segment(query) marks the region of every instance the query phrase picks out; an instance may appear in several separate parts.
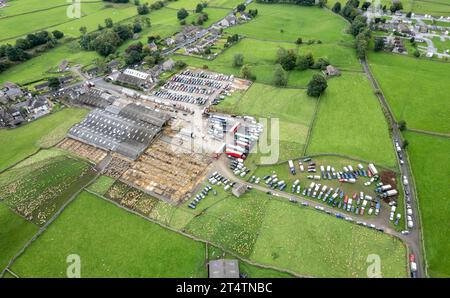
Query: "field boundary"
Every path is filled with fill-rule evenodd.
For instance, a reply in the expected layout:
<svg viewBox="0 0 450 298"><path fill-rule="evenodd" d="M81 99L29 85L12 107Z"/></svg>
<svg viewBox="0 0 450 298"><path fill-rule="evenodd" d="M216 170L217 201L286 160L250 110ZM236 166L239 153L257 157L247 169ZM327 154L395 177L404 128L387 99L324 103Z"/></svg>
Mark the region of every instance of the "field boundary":
<svg viewBox="0 0 450 298"><path fill-rule="evenodd" d="M450 138L450 133L443 133L431 131L424 130L412 128L406 128L406 131L409 131L415 133L427 135L436 137L449 138Z"/></svg>
<svg viewBox="0 0 450 298"><path fill-rule="evenodd" d="M305 156L310 143L311 142L312 132L315 125L317 116L320 108L320 100L321 96L320 95L317 99L315 109L309 126L308 133L306 138L305 143L303 150L302 155Z"/></svg>
<svg viewBox="0 0 450 298"><path fill-rule="evenodd" d="M62 206L37 232L31 239L27 241L23 247L13 257L8 263L6 267L0 272L0 278L2 278L7 270L9 271L9 269L13 264L25 251L34 241L38 239L41 234L45 232L50 224L59 217L60 214L65 210L67 206L69 206L71 202L75 200L80 193L87 187L96 181L101 174L100 172L97 172L95 176L83 186L68 199Z"/></svg>
<svg viewBox="0 0 450 298"><path fill-rule="evenodd" d="M203 239L174 228L164 224L156 220L147 217L134 210L131 210L123 206L116 202L112 201L103 195L99 196L98 194L87 189L85 191L120 208L127 212L135 215L160 226L161 227L189 238L197 242L200 242L214 246L244 262L245 262L251 265L265 269L270 269L275 270L281 272L287 273L296 277L313 277L309 276L301 275L291 270L270 265L261 264L245 258L229 250L218 244L216 244L208 240Z"/></svg>

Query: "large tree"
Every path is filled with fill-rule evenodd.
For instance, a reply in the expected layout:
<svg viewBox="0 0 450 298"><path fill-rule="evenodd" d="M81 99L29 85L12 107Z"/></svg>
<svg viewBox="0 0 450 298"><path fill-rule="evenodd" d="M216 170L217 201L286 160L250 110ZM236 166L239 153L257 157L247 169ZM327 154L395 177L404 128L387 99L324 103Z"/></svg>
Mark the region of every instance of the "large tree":
<svg viewBox="0 0 450 298"><path fill-rule="evenodd" d="M244 58L243 54L239 53L238 53L233 56L233 66L236 67L240 67L244 65Z"/></svg>
<svg viewBox="0 0 450 298"><path fill-rule="evenodd" d="M288 77L287 73L280 64L278 64L275 66L273 82L275 86L277 86L282 87L287 85Z"/></svg>
<svg viewBox="0 0 450 298"><path fill-rule="evenodd" d="M182 8L179 10L178 10L177 14L177 18L180 20L184 20L189 14L186 9Z"/></svg>
<svg viewBox="0 0 450 298"><path fill-rule="evenodd" d="M307 87L307 94L310 96L314 97L318 97L326 90L327 86L327 82L323 75L319 74L314 74Z"/></svg>

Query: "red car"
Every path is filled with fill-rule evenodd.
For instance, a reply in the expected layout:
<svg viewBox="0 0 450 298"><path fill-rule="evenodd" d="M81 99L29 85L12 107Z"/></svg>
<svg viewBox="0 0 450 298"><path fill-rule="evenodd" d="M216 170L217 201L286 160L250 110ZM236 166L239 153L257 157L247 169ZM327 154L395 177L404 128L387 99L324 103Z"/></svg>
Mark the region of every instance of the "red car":
<svg viewBox="0 0 450 298"><path fill-rule="evenodd" d="M410 262L415 262L415 258L414 254L410 254L409 259Z"/></svg>

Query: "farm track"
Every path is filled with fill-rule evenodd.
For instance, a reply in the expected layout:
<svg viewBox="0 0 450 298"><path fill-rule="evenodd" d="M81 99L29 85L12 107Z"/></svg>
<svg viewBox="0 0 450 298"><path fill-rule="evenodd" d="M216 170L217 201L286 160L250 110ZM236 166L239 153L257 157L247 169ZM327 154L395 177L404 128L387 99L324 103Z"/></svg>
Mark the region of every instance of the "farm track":
<svg viewBox="0 0 450 298"><path fill-rule="evenodd" d="M421 226L421 216L418 199L413 176L407 152L403 150L406 157L404 159L404 163L402 166L397 153L397 161L402 175L406 176L411 184L407 185L403 185L404 190L409 190L411 198L411 206L414 211L414 219L415 224L409 236L403 237L407 239L409 252L414 254L416 258L416 263L418 264L417 273L417 277L427 277L427 269L424 243L423 242ZM392 141L393 149L395 140L402 140L402 135L391 109L378 83L373 75L367 62L364 58L359 60L362 65L367 77L371 82L381 106L385 113L388 123L388 124L392 131Z"/></svg>

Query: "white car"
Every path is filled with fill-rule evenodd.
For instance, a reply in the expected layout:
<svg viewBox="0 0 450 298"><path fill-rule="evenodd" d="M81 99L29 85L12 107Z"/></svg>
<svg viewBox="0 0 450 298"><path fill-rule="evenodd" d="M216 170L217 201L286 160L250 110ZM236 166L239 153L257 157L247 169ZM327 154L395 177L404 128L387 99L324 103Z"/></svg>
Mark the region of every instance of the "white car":
<svg viewBox="0 0 450 298"><path fill-rule="evenodd" d="M400 232L402 233L400 234L405 235L409 235L410 232L408 230L404 230Z"/></svg>

